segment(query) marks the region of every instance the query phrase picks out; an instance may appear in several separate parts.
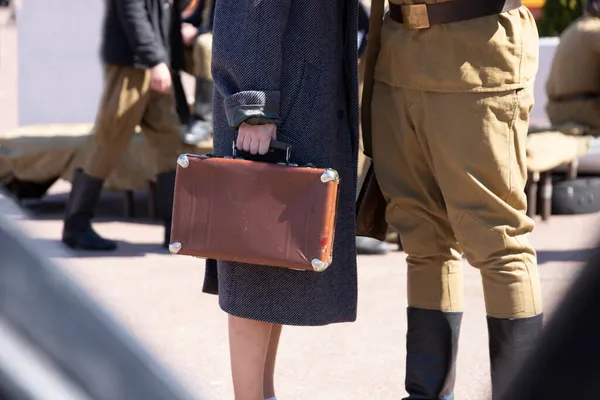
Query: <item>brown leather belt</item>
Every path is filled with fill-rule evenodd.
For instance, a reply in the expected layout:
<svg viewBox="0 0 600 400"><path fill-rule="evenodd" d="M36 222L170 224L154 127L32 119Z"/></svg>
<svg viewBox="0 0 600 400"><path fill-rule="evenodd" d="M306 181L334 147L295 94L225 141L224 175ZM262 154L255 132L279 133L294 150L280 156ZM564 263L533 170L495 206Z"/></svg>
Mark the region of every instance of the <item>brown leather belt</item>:
<svg viewBox="0 0 600 400"><path fill-rule="evenodd" d="M596 100L600 100L600 93L588 92L590 93L570 94L566 95L550 96L550 100L554 102L564 102L573 101Z"/></svg>
<svg viewBox="0 0 600 400"><path fill-rule="evenodd" d="M522 0L453 0L445 3L429 4L394 4L390 2L389 9L391 19L399 23L403 24L409 29L424 29L428 28L432 25L445 24L494 15L519 8L522 4Z"/></svg>

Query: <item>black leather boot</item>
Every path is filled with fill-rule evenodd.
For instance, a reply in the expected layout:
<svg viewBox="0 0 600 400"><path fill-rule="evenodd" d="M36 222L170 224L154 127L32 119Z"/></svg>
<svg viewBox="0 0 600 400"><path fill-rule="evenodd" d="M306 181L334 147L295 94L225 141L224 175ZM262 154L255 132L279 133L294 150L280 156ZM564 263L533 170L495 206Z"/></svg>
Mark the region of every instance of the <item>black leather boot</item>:
<svg viewBox="0 0 600 400"><path fill-rule="evenodd" d="M510 373L528 354L535 344L535 340L543 327L543 314L538 315L530 318L506 319L499 319L487 317L487 321L489 338L489 350L491 369L492 391L492 399L495 400L501 397L501 392L510 379Z"/></svg>
<svg viewBox="0 0 600 400"><path fill-rule="evenodd" d="M196 78L196 85L194 107L194 113L189 122L187 131L184 137L184 141L189 144L197 144L209 139L212 133L213 125L213 100L214 82L201 78Z"/></svg>
<svg viewBox="0 0 600 400"><path fill-rule="evenodd" d="M115 250L117 246L116 242L102 238L94 231L91 225L91 221L94 215L94 210L100 198L103 185L103 181L91 177L86 174L80 168L75 171L72 187L67 204L62 235L62 242L72 249L88 250L95 251L108 251Z"/></svg>
<svg viewBox="0 0 600 400"><path fill-rule="evenodd" d="M164 248L168 248L170 241L174 192L174 188L176 172L175 170L167 172L161 173L157 175L157 207L158 215L164 226L164 238L162 246Z"/></svg>
<svg viewBox="0 0 600 400"><path fill-rule="evenodd" d="M462 312L448 312L420 309L409 307L408 312L407 352L405 388L409 396L403 400L453 400L459 335L462 316Z"/></svg>

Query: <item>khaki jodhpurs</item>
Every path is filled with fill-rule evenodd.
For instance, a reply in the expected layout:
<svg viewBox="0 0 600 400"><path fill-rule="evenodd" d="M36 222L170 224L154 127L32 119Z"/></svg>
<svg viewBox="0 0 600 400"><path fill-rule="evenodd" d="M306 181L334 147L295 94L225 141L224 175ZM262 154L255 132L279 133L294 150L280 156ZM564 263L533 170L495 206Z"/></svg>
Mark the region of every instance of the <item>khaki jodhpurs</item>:
<svg viewBox="0 0 600 400"><path fill-rule="evenodd" d="M149 145L156 153L157 173L170 171L176 169L176 161L182 150L180 121L176 113L173 94L160 94L150 90L150 71L130 67L107 65L105 69L105 84L94 127L93 148L83 167L87 175L99 179L105 179L120 160L128 148L136 127L139 125Z"/></svg>
<svg viewBox="0 0 600 400"><path fill-rule="evenodd" d="M199 36L193 46L187 49L186 57L188 58L188 63L191 58L191 66L187 68L189 73L193 74L197 78L201 78L212 82L211 64L212 50L212 33L206 33Z"/></svg>
<svg viewBox="0 0 600 400"><path fill-rule="evenodd" d="M442 93L407 90L376 81L372 101L373 157L380 186L388 202L387 221L399 234L408 257L408 305L417 308L448 311L463 311L462 253L474 267L481 271L487 315L496 318L517 318L534 316L542 312L541 298L535 251L529 243L528 236L535 224L526 215L526 197L524 191L527 173L525 162L526 140L530 110L533 104L532 89L479 93Z"/></svg>

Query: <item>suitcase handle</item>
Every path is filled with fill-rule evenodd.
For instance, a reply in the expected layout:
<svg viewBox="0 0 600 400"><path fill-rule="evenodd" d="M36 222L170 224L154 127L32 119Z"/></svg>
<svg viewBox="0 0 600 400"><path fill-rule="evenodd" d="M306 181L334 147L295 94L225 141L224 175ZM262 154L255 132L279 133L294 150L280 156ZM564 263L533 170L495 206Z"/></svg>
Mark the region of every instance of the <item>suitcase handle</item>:
<svg viewBox="0 0 600 400"><path fill-rule="evenodd" d="M275 140L271 140L268 153L264 155L254 154L241 150L237 149L236 142L234 139L232 146L232 154L233 158L245 159L246 160L263 162L274 163L281 163L290 164L291 147L289 144Z"/></svg>

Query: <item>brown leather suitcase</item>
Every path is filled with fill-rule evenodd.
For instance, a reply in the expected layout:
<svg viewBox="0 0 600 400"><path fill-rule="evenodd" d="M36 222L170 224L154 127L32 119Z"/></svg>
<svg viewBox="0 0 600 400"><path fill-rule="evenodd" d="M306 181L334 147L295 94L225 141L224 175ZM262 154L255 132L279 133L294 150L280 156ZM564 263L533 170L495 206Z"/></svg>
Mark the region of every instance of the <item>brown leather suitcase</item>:
<svg viewBox="0 0 600 400"><path fill-rule="evenodd" d="M218 157L208 154L202 155L186 154L179 156L176 176L170 251L175 254L237 262L320 272L325 270L332 262L339 182L339 176L336 170L289 164L290 147L286 145L284 160L277 160L277 156L266 157L270 162L255 161L241 158L234 145L234 157ZM282 144L275 142L272 147Z"/></svg>

